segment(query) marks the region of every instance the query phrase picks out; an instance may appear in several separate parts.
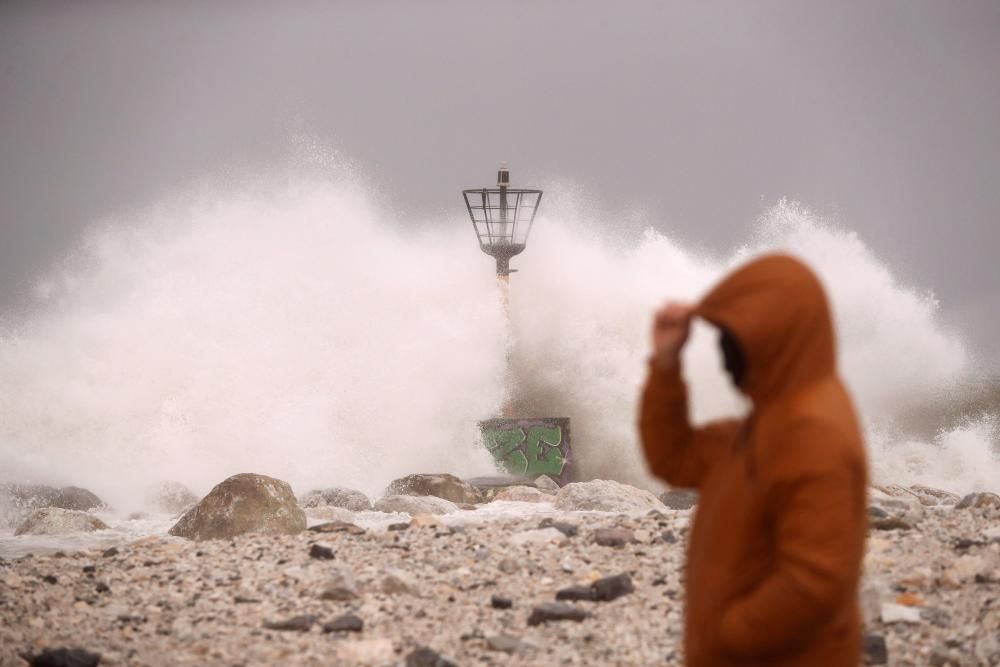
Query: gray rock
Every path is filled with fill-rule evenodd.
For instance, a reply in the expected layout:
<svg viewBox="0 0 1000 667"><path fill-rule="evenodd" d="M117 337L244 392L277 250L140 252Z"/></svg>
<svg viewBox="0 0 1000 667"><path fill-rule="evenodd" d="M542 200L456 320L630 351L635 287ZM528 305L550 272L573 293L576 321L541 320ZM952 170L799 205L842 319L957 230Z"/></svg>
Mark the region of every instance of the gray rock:
<svg viewBox="0 0 1000 667"><path fill-rule="evenodd" d="M384 593L391 595L402 594L417 596L421 594L418 586L414 579L407 573L401 570L395 569L389 569L385 574L380 582L380 590Z"/></svg>
<svg viewBox="0 0 1000 667"><path fill-rule="evenodd" d="M628 543L633 543L637 542L632 531L624 528L601 528L594 531L594 542L600 546L621 547Z"/></svg>
<svg viewBox="0 0 1000 667"><path fill-rule="evenodd" d="M635 589L630 577L626 572L621 574L602 578L590 584L594 594L594 599L598 601L611 601L628 594L632 593Z"/></svg>
<svg viewBox="0 0 1000 667"><path fill-rule="evenodd" d="M482 502L489 502L500 492L505 489L516 486L528 486L532 487L536 486L536 480L526 476L499 475L497 476L489 476L469 478L466 482L475 488L482 498Z"/></svg>
<svg viewBox="0 0 1000 667"><path fill-rule="evenodd" d="M540 490L536 488L527 486L513 486L501 490L496 493L492 500L497 501L532 502L553 502L554 496L549 492Z"/></svg>
<svg viewBox="0 0 1000 667"><path fill-rule="evenodd" d="M308 614L293 617L288 619L277 621L265 621L263 627L267 629L281 631L308 632L318 619L315 615Z"/></svg>
<svg viewBox="0 0 1000 667"><path fill-rule="evenodd" d="M55 649L46 649L36 655L22 654L22 658L32 667L98 667L102 655L77 648L57 648Z"/></svg>
<svg viewBox="0 0 1000 667"><path fill-rule="evenodd" d="M50 506L68 510L85 511L95 509L100 509L106 507L105 503L97 496L88 490L80 487L69 486L61 489L52 501Z"/></svg>
<svg viewBox="0 0 1000 667"><path fill-rule="evenodd" d="M340 616L329 622L325 623L322 627L323 633L344 632L361 632L364 627L363 619L353 614L348 613Z"/></svg>
<svg viewBox="0 0 1000 667"><path fill-rule="evenodd" d="M335 553L331 547L319 544L312 544L310 547L309 554L310 558L321 560L331 560L335 558Z"/></svg>
<svg viewBox="0 0 1000 667"><path fill-rule="evenodd" d="M352 573L347 570L340 570L334 572L320 594L320 598L325 600L340 601L347 601L356 599L360 596L357 584Z"/></svg>
<svg viewBox="0 0 1000 667"><path fill-rule="evenodd" d="M886 643L884 637L880 635L865 635L863 639L863 652L865 659L867 665L884 665L888 664L888 655Z"/></svg>
<svg viewBox="0 0 1000 667"><path fill-rule="evenodd" d="M560 602L544 603L534 607L527 621L529 626L535 626L544 623L559 621L568 621L581 622L590 616L590 613L585 610L578 607Z"/></svg>
<svg viewBox="0 0 1000 667"><path fill-rule="evenodd" d="M31 511L45 507L50 507L59 492L58 488L37 484L6 483L0 486L0 525L13 528L17 527Z"/></svg>
<svg viewBox="0 0 1000 667"><path fill-rule="evenodd" d="M405 662L405 667L456 667L455 663L448 660L432 649L425 647L421 647L416 649L407 656Z"/></svg>
<svg viewBox="0 0 1000 667"><path fill-rule="evenodd" d="M955 506L956 509L980 509L987 508L1000 509L1000 495L987 492L971 493L963 497Z"/></svg>
<svg viewBox="0 0 1000 667"><path fill-rule="evenodd" d="M540 490L553 493L557 493L560 488L559 484L549 476L543 474L535 478L534 483L535 487Z"/></svg>
<svg viewBox="0 0 1000 667"><path fill-rule="evenodd" d="M513 655L527 653L533 646L515 637L504 635L498 635L496 636L490 636L486 638L486 644L489 649L495 651L502 652Z"/></svg>
<svg viewBox="0 0 1000 667"><path fill-rule="evenodd" d="M698 499L697 492L689 490L673 489L662 493L659 498L662 503L668 508L678 510L687 510L693 508L696 504Z"/></svg>
<svg viewBox="0 0 1000 667"><path fill-rule="evenodd" d="M578 533L578 528L576 525L566 522L558 521L551 518L545 518L538 525L539 528L554 528L558 530L568 537L575 537Z"/></svg>
<svg viewBox="0 0 1000 667"><path fill-rule="evenodd" d="M109 526L98 518L86 512L61 509L53 507L37 509L27 516L15 531L15 535L56 535L79 532L90 532L109 529Z"/></svg>
<svg viewBox="0 0 1000 667"><path fill-rule="evenodd" d="M447 514L459 511L458 506L448 500L432 496L390 495L377 500L374 506L377 511L389 513L398 512L412 514Z"/></svg>
<svg viewBox="0 0 1000 667"><path fill-rule="evenodd" d="M344 532L353 535L361 535L365 533L365 529L360 527L353 523L341 521L331 521L309 527L308 531L322 534Z"/></svg>
<svg viewBox="0 0 1000 667"><path fill-rule="evenodd" d="M199 502L199 497L187 487L177 482L167 481L158 484L149 490L146 497L146 502L149 507L158 511L173 514L180 512Z"/></svg>
<svg viewBox="0 0 1000 667"><path fill-rule="evenodd" d="M491 597L491 607L495 609L508 609L512 608L513 602L510 598L494 594Z"/></svg>
<svg viewBox="0 0 1000 667"><path fill-rule="evenodd" d="M372 504L369 498L362 492L342 487L331 487L326 489L309 491L300 500L300 505L305 508L311 508L328 506L337 507L353 511L368 511L372 509Z"/></svg>
<svg viewBox="0 0 1000 667"><path fill-rule="evenodd" d="M916 495L922 504L926 506L947 505L955 505L961 500L961 496L951 492L923 485L912 485L908 489Z"/></svg>
<svg viewBox="0 0 1000 667"><path fill-rule="evenodd" d="M467 482L453 475L447 474L414 474L395 480L389 484L383 496L431 496L441 498L456 504L474 504L483 502L482 496L476 488Z"/></svg>
<svg viewBox="0 0 1000 667"><path fill-rule="evenodd" d="M298 506L291 488L286 482L262 475L244 473L230 477L213 488L209 494L190 510L170 529L169 534L196 540L226 539L247 533L296 534L306 529L306 516Z"/></svg>
<svg viewBox="0 0 1000 667"><path fill-rule="evenodd" d="M557 509L569 511L598 511L622 513L646 513L651 510L666 510L665 506L650 492L610 480L593 480L586 482L570 483L560 489L556 496L554 505Z"/></svg>

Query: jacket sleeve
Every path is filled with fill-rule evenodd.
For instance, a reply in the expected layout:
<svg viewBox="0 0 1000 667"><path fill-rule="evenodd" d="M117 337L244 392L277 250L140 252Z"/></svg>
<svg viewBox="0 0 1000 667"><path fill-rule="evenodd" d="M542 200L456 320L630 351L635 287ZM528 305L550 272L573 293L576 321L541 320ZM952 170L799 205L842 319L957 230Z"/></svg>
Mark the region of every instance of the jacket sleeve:
<svg viewBox="0 0 1000 667"><path fill-rule="evenodd" d="M772 501L775 514L776 563L770 574L747 595L731 604L721 618L722 641L731 652L739 656L761 656L786 648L807 637L810 631L824 623L854 595L861 568L867 524L865 509L865 476L863 464L852 462L848 449L829 442L837 437L825 429L813 425L791 428L783 462L774 464L782 468L773 484Z"/></svg>
<svg viewBox="0 0 1000 667"><path fill-rule="evenodd" d="M681 378L679 365L669 370L662 369L650 361L647 381L642 394L639 423L640 434L645 457L652 473L672 486L687 488L697 488L720 449L735 438L739 425L739 420L713 422L701 428L693 428L689 422L686 386Z"/></svg>

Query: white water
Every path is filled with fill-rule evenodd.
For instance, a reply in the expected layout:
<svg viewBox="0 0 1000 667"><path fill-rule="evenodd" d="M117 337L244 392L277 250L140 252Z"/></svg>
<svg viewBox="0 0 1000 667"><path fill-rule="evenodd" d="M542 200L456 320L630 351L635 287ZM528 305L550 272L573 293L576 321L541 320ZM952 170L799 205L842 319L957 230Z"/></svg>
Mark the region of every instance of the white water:
<svg viewBox="0 0 1000 667"><path fill-rule="evenodd" d="M917 442L891 423L894 406L964 378L971 364L959 338L940 321L932 296L903 285L855 234L826 224L794 204L778 203L759 221L745 246L722 258L695 253L661 235L614 233L614 219L580 211L573 202L547 193L527 251L514 261L510 339L495 286L492 260L481 254L457 200L454 217L415 227L376 207L372 194L356 184L300 178L184 195L98 226L63 264L47 272L24 314L3 318L0 336L0 478L86 486L123 510L138 508L150 483L177 480L202 493L230 474L251 470L288 480L297 492L340 483L377 495L389 480L410 472L445 471L463 475L492 473L491 462L476 443L476 421L497 415L509 392L521 414L571 417L574 450L582 473L648 485L634 429L637 393L643 377L650 309L667 298L695 299L733 265L765 249L788 249L815 265L831 293L838 325L843 372L870 427L870 449L876 475L883 481L928 483L961 492L982 488L1000 489L1000 461L992 448L990 419L954 425L935 441ZM711 331L696 334L687 358L698 420L740 408L721 371ZM511 372L505 365L510 340Z"/></svg>

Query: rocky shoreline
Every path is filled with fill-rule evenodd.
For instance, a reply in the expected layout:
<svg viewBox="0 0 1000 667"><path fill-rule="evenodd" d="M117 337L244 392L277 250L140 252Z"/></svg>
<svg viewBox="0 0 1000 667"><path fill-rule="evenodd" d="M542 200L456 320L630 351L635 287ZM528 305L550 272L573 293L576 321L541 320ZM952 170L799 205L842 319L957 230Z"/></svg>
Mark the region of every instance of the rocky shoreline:
<svg viewBox="0 0 1000 667"><path fill-rule="evenodd" d="M293 534L242 534L231 538L200 541L156 535L115 548L0 560L0 666L22 665L48 648L75 647L100 655L100 665L490 665L681 665L682 571L690 510L642 507L647 497L622 495L617 511L586 508L587 499L609 491L594 485L592 495L580 486L573 509L560 508L559 494L531 501L500 501L438 514L400 515L385 527L361 527L350 521L353 511L332 506L321 524L324 506L309 508L311 529ZM885 487L872 493L873 530L869 539L863 600L869 635L869 665L995 665L1000 658L1000 502L991 493L965 499L914 489ZM489 514L501 502L507 513Z"/></svg>

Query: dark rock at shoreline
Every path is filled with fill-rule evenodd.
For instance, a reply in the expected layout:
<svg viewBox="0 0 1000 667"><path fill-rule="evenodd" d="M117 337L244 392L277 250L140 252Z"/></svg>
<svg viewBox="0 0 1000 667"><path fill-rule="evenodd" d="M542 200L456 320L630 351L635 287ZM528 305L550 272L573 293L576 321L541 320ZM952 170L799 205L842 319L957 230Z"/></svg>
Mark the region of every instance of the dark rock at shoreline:
<svg viewBox="0 0 1000 667"><path fill-rule="evenodd" d="M477 489L467 482L451 474L414 474L392 481L385 490L384 496L433 496L447 500L458 505L467 504L475 504L483 502L483 497Z"/></svg>
<svg viewBox="0 0 1000 667"><path fill-rule="evenodd" d="M86 512L69 510L52 507L35 510L24 519L15 531L14 535L55 535L79 532L90 532L109 529L109 526L98 518Z"/></svg>
<svg viewBox="0 0 1000 667"><path fill-rule="evenodd" d="M327 506L338 507L352 511L372 511L372 504L369 498L362 492L347 488L339 487L331 487L324 489L310 491L300 498L299 503L303 508L313 508Z"/></svg>
<svg viewBox="0 0 1000 667"><path fill-rule="evenodd" d="M69 486L60 489L57 495L53 498L50 506L68 510L85 511L104 508L106 505L98 496L86 489L79 487Z"/></svg>
<svg viewBox="0 0 1000 667"><path fill-rule="evenodd" d="M342 521L331 521L312 526L307 529L311 532L322 533L330 533L345 532L352 535L361 535L365 533L365 529L360 527L353 523Z"/></svg>
<svg viewBox="0 0 1000 667"><path fill-rule="evenodd" d="M170 529L169 534L196 540L217 539L226 539L249 532L288 534L296 534L306 529L306 516L299 507L291 488L286 482L262 475L243 473L229 478L219 484L193 508L183 515L179 521Z"/></svg>

